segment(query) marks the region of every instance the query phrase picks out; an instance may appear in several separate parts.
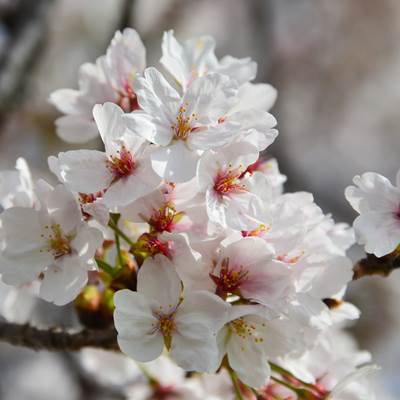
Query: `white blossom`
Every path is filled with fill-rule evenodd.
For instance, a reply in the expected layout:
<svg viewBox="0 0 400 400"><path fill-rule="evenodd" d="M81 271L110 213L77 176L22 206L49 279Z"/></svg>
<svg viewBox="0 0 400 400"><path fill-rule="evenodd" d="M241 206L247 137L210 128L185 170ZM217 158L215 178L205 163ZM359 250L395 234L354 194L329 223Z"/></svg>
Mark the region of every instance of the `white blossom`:
<svg viewBox="0 0 400 400"><path fill-rule="evenodd" d="M164 33L162 44L162 56L160 62L175 79L182 88L185 91L197 77L205 76L210 73L221 73L236 81L239 86L239 92L240 104L236 108L256 108L267 111L273 106L277 96L277 91L270 84L259 83L255 84L249 82L255 79L257 71L257 63L248 57L239 59L228 55L218 60L214 53L215 47L215 40L210 36L203 36L187 40L182 44L177 41L172 30Z"/></svg>
<svg viewBox="0 0 400 400"><path fill-rule="evenodd" d="M114 298L116 307L114 318L116 328L118 332L118 342L122 351L137 361L146 362L156 359L161 355L164 345L171 352L171 356L184 370L205 371L210 371L215 364L214 360L217 355L216 334L224 323L227 317L227 304L211 293L202 291L187 293L181 299L181 282L172 265L166 257L160 255L145 261L138 274L138 289L136 293L126 289L117 292Z"/></svg>
<svg viewBox="0 0 400 400"><path fill-rule="evenodd" d="M325 214L309 192L284 193L285 176L279 171L277 161L262 153L277 138L276 119L268 112L275 100L277 91L268 84L254 83L258 66L251 58L215 57L215 40L208 35L179 42L171 30L163 34L161 63L167 74L145 65L145 49L136 31L129 29L116 33L105 55L79 68L79 90L63 89L54 92L49 99L64 115L56 121L59 136L69 142L83 143L100 134L104 150L75 149L48 158L48 167L61 183L54 187L40 179L34 185L25 159L17 159L16 170L0 171L0 291L2 316L11 321L24 322L29 318L36 295L59 306L74 300L82 325L111 324L111 313L122 355L109 355L95 351L85 352L80 359L86 374L97 375L109 386L123 386L123 395L130 399L173 398L184 400L233 400L243 390L243 398L252 398L254 389L261 399L297 399L297 387L310 399L363 400L374 398L364 381L376 367L368 365L370 354L358 350L341 329L361 312L345 299L346 288L353 276L352 263L346 254L356 237L367 251L379 257L398 250L400 242L400 171L395 186L380 174L368 173L354 178L355 185L346 189L346 197L358 214L353 229Z"/></svg>
<svg viewBox="0 0 400 400"><path fill-rule="evenodd" d="M396 186L393 186L389 180L383 176L377 173L367 172L360 176L355 176L353 180L356 186L350 186L346 188L345 194L346 198L354 209L360 214L355 220L353 225L355 230L357 239L359 243L365 246L365 252L374 254L379 258L395 250L400 243L400 173L397 174L397 179Z"/></svg>
<svg viewBox="0 0 400 400"><path fill-rule="evenodd" d="M98 132L92 117L92 110L95 105L110 102L117 104L127 112L138 109L136 96L133 87L137 74L141 74L145 67L145 58L146 54L144 46L139 36L135 30L127 28L122 32L117 31L108 48L106 54L98 58L95 64L86 63L81 66L79 72L79 90L60 89L52 93L49 100L65 115L56 120L57 134L66 142L75 143L83 143L98 136Z"/></svg>
<svg viewBox="0 0 400 400"><path fill-rule="evenodd" d="M268 358L275 358L281 355L286 355L300 350L303 347L296 335L296 324L290 321L278 318L267 317L269 313L259 306L234 306L231 311L230 320L221 331L218 338L220 357L221 359L226 353L230 367L237 373L240 380L251 387L255 388L259 388L267 384L270 378L271 370L268 362ZM253 367L257 364L257 368Z"/></svg>
<svg viewBox="0 0 400 400"><path fill-rule="evenodd" d="M239 135L239 123L235 121L230 122L222 119L236 101L237 91L237 85L225 76L218 74L212 74L196 79L185 94L181 95L174 89L157 69L150 67L145 70L144 77L139 77L134 85L142 111L125 115L128 127L133 130L143 120L150 122L154 126L153 130L143 128L138 130L146 139L159 146L151 155L152 167L161 177L177 183L187 181L194 177L198 158L202 151L212 148L218 148L227 144Z"/></svg>
<svg viewBox="0 0 400 400"><path fill-rule="evenodd" d="M201 192L205 194L205 198L207 213L209 219L225 228L230 227L237 230L249 230L258 226L258 222L256 218L258 210L261 206L259 198L247 188L245 182L241 179L243 174L248 166L257 160L258 152L256 148L248 143L245 142L241 143L236 143L224 148L217 152L213 151L206 152L201 158L198 166L197 175L198 184Z"/></svg>
<svg viewBox="0 0 400 400"><path fill-rule="evenodd" d="M0 224L2 231L2 252L0 270L3 282L12 285L23 285L37 280L41 281L39 296L58 305L65 304L73 300L87 282L87 271L93 268L93 257L96 250L102 243L102 235L100 231L87 225L82 219L79 207L72 193L67 190L64 185L59 185L54 188L42 182L40 190L40 209L17 207L8 208L0 216Z"/></svg>
<svg viewBox="0 0 400 400"><path fill-rule="evenodd" d="M161 180L152 171L149 161L147 142L139 136L127 130L122 119L123 111L116 105L112 103L107 103L102 106L96 105L93 112L94 118L99 129L105 148L105 152L94 150L75 150L58 154L58 164L59 174L63 182L76 192L87 193L105 192L101 199L111 209L125 205L151 192Z"/></svg>

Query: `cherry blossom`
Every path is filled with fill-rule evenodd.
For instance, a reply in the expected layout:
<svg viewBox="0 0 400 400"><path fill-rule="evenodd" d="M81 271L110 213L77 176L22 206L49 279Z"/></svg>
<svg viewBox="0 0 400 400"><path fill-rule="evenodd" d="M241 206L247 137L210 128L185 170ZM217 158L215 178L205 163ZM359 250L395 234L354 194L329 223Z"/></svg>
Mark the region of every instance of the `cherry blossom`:
<svg viewBox="0 0 400 400"><path fill-rule="evenodd" d="M155 191L139 199L127 206L121 209L122 216L127 219L134 222L143 222L148 223L150 227L150 231L157 233L168 232L178 232L189 231L192 225L191 221L184 211L180 211L180 207L176 203L177 199L175 193L175 185L170 184L166 184Z"/></svg>
<svg viewBox="0 0 400 400"><path fill-rule="evenodd" d="M371 360L371 356L368 352L358 350L353 338L336 328L325 331L319 336L313 347L299 357L294 357L286 356L279 363L286 368L301 380L314 386L314 390L316 394L316 398L326 398L334 400L354 400L375 399L374 394L370 390L369 386L365 378L378 368L372 365L367 365Z"/></svg>
<svg viewBox="0 0 400 400"><path fill-rule="evenodd" d="M298 351L302 346L295 333L296 325L287 320L269 317L269 313L263 307L257 306L234 306L231 311L230 320L221 331L218 338L220 358L227 354L228 361L231 368L235 371L242 382L254 388L259 388L265 385L269 381L271 370L268 361L268 356L273 358ZM252 368L257 365L257 369Z"/></svg>
<svg viewBox="0 0 400 400"><path fill-rule="evenodd" d="M54 188L46 184L42 183L39 209L19 207L13 207L6 210L0 215L0 225L2 229L2 252L0 270L3 282L12 285L19 285L28 284L36 280L40 281L40 297L59 305L66 304L74 299L86 283L88 270L93 268L93 257L96 250L102 243L102 234L97 229L90 227L82 220L79 207L72 193L67 190L63 185L59 185Z"/></svg>
<svg viewBox="0 0 400 400"><path fill-rule="evenodd" d="M138 109L137 99L133 87L136 76L144 71L146 53L142 41L135 30L127 28L122 32L116 32L105 55L98 58L95 64L86 63L81 66L79 73L79 90L65 89L60 89L52 93L49 100L65 115L56 121L58 135L66 142L75 143L83 143L98 136L98 132L92 117L92 110L95 105L107 102L112 102L118 105L127 112Z"/></svg>
<svg viewBox="0 0 400 400"><path fill-rule="evenodd" d="M160 146L151 155L152 166L161 177L177 183L187 181L194 177L197 161L201 151L211 148L218 148L232 141L240 132L234 129L239 127L238 122L226 122L222 119L236 100L237 90L237 85L225 76L218 74L212 74L196 79L185 94L181 95L174 89L157 69L150 67L145 70L144 77L139 77L136 82L135 89L142 112L127 114L125 118L130 129L138 125L138 121L145 119L153 124L154 129L150 130L145 128L137 131L150 141Z"/></svg>
<svg viewBox="0 0 400 400"><path fill-rule="evenodd" d="M244 182L241 178L247 167L256 161L258 154L257 148L248 143L243 143L236 143L222 149L218 152L209 151L204 154L199 163L197 173L197 178L200 191L205 194L205 198L208 216L211 221L219 224L224 228L229 227L239 230L245 230L255 228L259 225L255 217L260 206L260 200L246 186Z"/></svg>
<svg viewBox="0 0 400 400"><path fill-rule="evenodd" d="M63 182L76 192L87 193L105 192L102 198L104 203L111 209L119 206L123 206L151 192L161 180L152 171L148 161L148 149L146 141L139 136L127 130L122 119L123 112L117 105L107 102L104 106L96 105L93 114L105 147L105 152L94 150L75 150L58 154L58 164L59 174Z"/></svg>
<svg viewBox="0 0 400 400"><path fill-rule="evenodd" d="M227 304L211 293L202 291L187 293L181 299L181 282L168 258L159 255L152 259L147 259L138 272L138 292L123 290L116 293L115 298L116 311L114 316L115 324L118 334L118 342L122 351L137 361L146 362L156 359L161 355L164 345L170 352L172 357L184 370L211 371L217 353L216 334L227 318Z"/></svg>
<svg viewBox="0 0 400 400"><path fill-rule="evenodd" d="M393 186L389 180L383 176L377 173L367 172L360 176L355 176L353 180L356 186L350 186L346 188L345 194L346 198L354 209L360 214L354 221L354 227L358 242L365 246L365 252L374 254L379 258L389 253L393 252L400 243L400 173L397 174L396 186Z"/></svg>
<svg viewBox="0 0 400 400"><path fill-rule="evenodd" d="M271 308L280 307L288 300L293 289L293 283L291 279L289 269L280 261L273 260L273 254L269 246L261 238L256 238L248 237L229 244L221 249L216 263L210 273L210 277L214 282L216 287L216 291L224 297L228 294L235 294L247 299L254 300Z"/></svg>
<svg viewBox="0 0 400 400"><path fill-rule="evenodd" d="M50 100L64 115L56 121L58 136L71 143L83 143L101 134L103 150L74 149L48 158L48 167L60 183L54 187L43 180L33 182L27 162L19 157L14 170L0 171L0 295L2 302L1 315L11 321L26 322L37 297L61 306L73 301L81 324L86 328L116 329L120 355L89 350L80 357L85 373L99 376L108 386L123 386L122 395L129 399L175 399L211 400L262 399L363 400L373 398L365 380L376 367L369 365L370 353L359 351L342 329L360 316L360 310L346 300L346 289L353 276L352 262L346 254L356 239L378 257L391 253L396 257L400 239L400 172L395 186L380 174L368 173L354 178L355 185L346 189L346 198L359 214L352 227L336 221L316 204L311 192L284 193L285 176L280 172L277 161L264 153L278 135L275 118L268 112L276 98L276 90L267 84L255 83L257 64L249 58L215 57L215 40L208 35L179 42L171 29L163 34L161 63L167 73L145 65L145 49L136 31L129 28L115 34L105 55L79 68L79 90L61 89L50 95Z"/></svg>
<svg viewBox="0 0 400 400"><path fill-rule="evenodd" d="M215 40L210 36L203 36L187 40L182 44L177 41L172 30L164 33L162 44L162 56L160 62L181 86L183 90L186 90L196 78L217 72L228 76L239 84L239 95L241 107L256 108L268 111L275 102L277 94L276 90L270 85L262 83L253 84L249 82L255 79L257 71L257 64L248 57L240 59L230 56L225 56L219 61L215 55Z"/></svg>

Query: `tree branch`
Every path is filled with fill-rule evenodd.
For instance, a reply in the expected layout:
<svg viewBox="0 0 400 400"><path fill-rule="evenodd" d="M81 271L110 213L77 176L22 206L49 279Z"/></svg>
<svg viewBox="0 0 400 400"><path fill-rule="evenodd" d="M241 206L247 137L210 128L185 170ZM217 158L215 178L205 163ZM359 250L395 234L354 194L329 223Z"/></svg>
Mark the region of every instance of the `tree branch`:
<svg viewBox="0 0 400 400"><path fill-rule="evenodd" d="M353 280L356 280L366 276L378 275L383 277L387 277L394 270L400 268L400 255L397 250L385 256L379 258L372 254L367 254L367 256L356 263L353 268L354 275L353 276Z"/></svg>
<svg viewBox="0 0 400 400"><path fill-rule="evenodd" d="M4 321L0 321L0 341L8 343L12 345L26 347L35 350L62 351L78 351L83 348L88 347L100 348L108 350L118 350L118 345L116 339L117 335L114 328L105 330L92 330L86 329L76 332L60 328L55 328L41 329L28 324L22 325Z"/></svg>
<svg viewBox="0 0 400 400"><path fill-rule="evenodd" d="M78 331L74 331L58 327L48 328L44 329L35 327L28 324L21 324L11 323L4 320L0 322L0 341L13 345L25 347L35 350L62 351L78 351L87 347L99 348L107 350L119 350L117 342L117 334L114 328L101 330L85 329ZM380 259L368 253L366 258L357 262L354 267L354 280L358 279L364 276L375 275L387 276L395 269L400 268L400 256L398 252L395 252ZM333 299L324 299L324 301L330 308L335 305L330 303Z"/></svg>

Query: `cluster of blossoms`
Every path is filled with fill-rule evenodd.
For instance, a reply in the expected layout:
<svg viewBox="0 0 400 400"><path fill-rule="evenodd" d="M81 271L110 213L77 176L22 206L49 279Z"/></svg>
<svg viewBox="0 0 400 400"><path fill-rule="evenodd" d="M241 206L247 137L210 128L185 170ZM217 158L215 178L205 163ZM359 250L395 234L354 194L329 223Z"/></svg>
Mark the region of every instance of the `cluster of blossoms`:
<svg viewBox="0 0 400 400"><path fill-rule="evenodd" d="M0 278L7 285L32 291L38 296L59 306L74 301L83 325L97 328L115 324L121 351L141 364L168 357L182 370L200 373L185 379L183 372L176 372L176 380L169 384L153 376L142 398L152 398L213 399L245 398L271 400L281 399L336 400L373 399L361 380L373 367L363 367L370 355L358 351L340 329L350 320L358 318L359 310L342 299L348 283L352 278L352 265L345 252L354 243L353 230L344 224L336 224L329 215L324 215L308 192L282 193L286 177L280 173L275 159L266 160L261 153L277 138L276 120L268 111L276 99L276 90L269 85L254 82L257 66L250 58L215 57L213 38L206 36L179 43L170 30L163 35L161 63L166 74L153 67L145 67L145 49L137 33L130 28L116 34L104 56L80 69L79 90L61 89L51 95L50 100L65 115L57 120L57 134L67 142L82 143L100 135L104 150L72 150L49 158L49 167L60 183L53 186L43 180L33 183L26 163L19 158L16 170L0 173L0 201L4 210L0 215ZM369 187L370 177L360 179L360 189L348 189L348 196L367 219L378 218L374 208L378 203ZM400 195L398 189L385 190L390 200ZM357 225L362 233L364 225L362 214ZM234 385L225 382L230 375Z"/></svg>

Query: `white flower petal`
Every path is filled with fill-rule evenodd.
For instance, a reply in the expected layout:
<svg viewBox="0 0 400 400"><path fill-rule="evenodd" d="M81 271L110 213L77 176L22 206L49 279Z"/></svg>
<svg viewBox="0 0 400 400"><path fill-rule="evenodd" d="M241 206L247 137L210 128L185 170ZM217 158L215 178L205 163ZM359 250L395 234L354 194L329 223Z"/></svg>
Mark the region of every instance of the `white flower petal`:
<svg viewBox="0 0 400 400"><path fill-rule="evenodd" d="M180 105L181 99L177 91L172 87L158 70L152 67L145 69L144 78L138 78L135 83L135 91L138 97L138 101L141 108L147 113L159 121L164 121L169 128L175 119L176 113ZM154 140L157 144L164 145L170 141L172 137L172 132L170 129L169 136L165 130L163 137L158 134Z"/></svg>
<svg viewBox="0 0 400 400"><path fill-rule="evenodd" d="M122 352L139 362L147 362L152 361L159 357L162 353L164 344L162 334L157 332L153 334L144 336L125 339L124 337L118 336L118 344Z"/></svg>
<svg viewBox="0 0 400 400"><path fill-rule="evenodd" d="M198 159L198 154L194 151L190 151L182 141L179 141L167 147L160 147L151 153L151 161L154 171L161 177L165 179L176 183L187 182L195 176Z"/></svg>
<svg viewBox="0 0 400 400"><path fill-rule="evenodd" d="M191 324L199 323L204 324L209 327L211 333L214 335L221 329L228 319L230 309L230 305L214 294L206 291L186 292L183 303L179 308L177 312L177 324L185 324L187 327L182 334L191 336Z"/></svg>
<svg viewBox="0 0 400 400"><path fill-rule="evenodd" d="M80 223L82 218L79 206L73 194L63 184L59 184L49 194L46 201L47 212L53 223L60 224L62 231L66 234L68 234L75 230Z"/></svg>
<svg viewBox="0 0 400 400"><path fill-rule="evenodd" d="M139 270L137 278L137 291L150 299L156 300L163 308L161 312L167 313L175 308L179 301L181 289L181 281L175 270L173 265L168 258L162 255L157 255L153 258L147 258Z"/></svg>
<svg viewBox="0 0 400 400"><path fill-rule="evenodd" d="M30 208L18 207L14 207L3 211L0 215L0 226L3 232L3 236L5 243L3 254L6 257L11 258L22 256L26 256L30 253L38 252L46 246L46 240L41 236L42 232L42 229L39 212Z"/></svg>
<svg viewBox="0 0 400 400"><path fill-rule="evenodd" d="M98 229L93 227L88 226L86 223L82 223L77 235L71 242L72 247L78 254L79 259L83 262L87 262L94 257L96 251L102 244L103 240L103 236L102 232Z"/></svg>
<svg viewBox="0 0 400 400"><path fill-rule="evenodd" d="M194 132L189 135L188 140L188 146L192 149L202 150L217 149L221 147L225 146L231 143L235 138L239 136L240 132L240 124L234 121L230 122L220 123L222 124L211 125L207 127Z"/></svg>
<svg viewBox="0 0 400 400"><path fill-rule="evenodd" d="M109 186L113 178L112 174L107 167L107 157L105 153L95 150L76 150L58 154L59 162L60 174L65 182L75 191L85 193L95 193L104 189Z"/></svg>
<svg viewBox="0 0 400 400"><path fill-rule="evenodd" d="M179 332L174 334L172 342L171 357L180 367L187 371L208 372L215 372L215 367L217 363L218 355L218 348L216 342L216 337L208 334L208 329L203 325L195 323L195 325L191 325L193 331L197 332L196 337L192 337L186 334L182 334ZM184 330L185 326L181 324L180 329Z"/></svg>
<svg viewBox="0 0 400 400"><path fill-rule="evenodd" d="M391 213L379 212L371 212L373 211L359 215L354 222L354 227L358 241L362 244L365 244L365 249L367 253L372 253L379 257L381 257L394 251L400 243L400 222L397 216Z"/></svg>
<svg viewBox="0 0 400 400"><path fill-rule="evenodd" d="M161 63L185 90L196 76L202 76L206 71L210 63L216 63L214 52L215 42L213 38L209 36L203 36L188 40L182 45L176 40L172 30L164 33L162 43L162 57L160 60Z"/></svg>
<svg viewBox="0 0 400 400"><path fill-rule="evenodd" d="M137 32L133 29L129 28L125 28L122 32L118 31L115 34L108 48L105 56L101 58L100 63L111 86L122 91L124 90L127 84L131 84L137 74L142 72L144 70L146 63L146 50Z"/></svg>
<svg viewBox="0 0 400 400"><path fill-rule="evenodd" d="M160 178L153 172L147 160L143 160L143 163L139 164L133 174L125 178L120 179L111 185L102 198L105 204L110 208L121 206L125 206L148 194L155 189L156 189L160 182Z"/></svg>
<svg viewBox="0 0 400 400"><path fill-rule="evenodd" d="M240 86L238 95L239 101L233 108L230 112L233 112L251 109L257 109L267 111L271 109L275 102L277 97L277 90L272 86L268 84L260 83L255 84L247 82Z"/></svg>
<svg viewBox="0 0 400 400"><path fill-rule="evenodd" d="M253 338L247 339L247 340L240 337L233 332L228 345L227 350L229 364L236 373L241 381L247 385L254 388L259 388L267 384L270 376L271 371L265 353L259 344L254 342Z"/></svg>
<svg viewBox="0 0 400 400"><path fill-rule="evenodd" d="M57 132L58 136L64 141L68 143L84 143L98 136L98 132L97 128L95 124L92 120L90 116L80 115L67 115L57 119L55 123L56 124Z"/></svg>
<svg viewBox="0 0 400 400"><path fill-rule="evenodd" d="M122 119L127 128L131 133L144 139L150 142L158 142L158 139L156 138L157 132L155 125L151 116L140 111L130 113L122 115ZM165 136L169 138L170 134L170 127L166 127L167 132ZM170 140L167 139L167 141L161 144L168 144ZM131 136L129 135L125 135L125 140Z"/></svg>
<svg viewBox="0 0 400 400"><path fill-rule="evenodd" d="M318 274L313 280L310 294L317 298L328 298L335 295L337 293L351 281L353 276L353 266L351 261L346 257L337 256L327 262Z"/></svg>
<svg viewBox="0 0 400 400"><path fill-rule="evenodd" d="M197 115L199 122L203 124L215 123L228 112L237 99L237 85L235 81L229 79L227 76L215 73L214 73L195 79L188 89L183 98L183 104L186 104L186 113L189 115L193 113Z"/></svg>
<svg viewBox="0 0 400 400"><path fill-rule="evenodd" d="M376 173L368 172L360 176L355 176L353 180L358 187L351 186L346 189L345 194L347 199L356 211L363 213L369 211L389 211L394 212L398 210L400 199L400 189L394 187L386 177Z"/></svg>
<svg viewBox="0 0 400 400"><path fill-rule="evenodd" d="M80 92L76 90L68 89L60 89L51 93L49 98L49 102L57 107L58 110L65 114L80 114L79 100Z"/></svg>
<svg viewBox="0 0 400 400"><path fill-rule="evenodd" d="M114 296L115 311L114 314L114 320L116 328L119 334L124 337L138 337L146 335L152 332L158 321L153 314L153 309L158 307L157 303L147 298L145 294L134 292L128 289L124 289L116 292Z"/></svg>
<svg viewBox="0 0 400 400"><path fill-rule="evenodd" d="M219 62L218 66L217 71L222 74L227 75L231 78L235 79L239 85L241 85L251 80L255 79L257 72L257 63L249 57L239 59L228 55L222 58Z"/></svg>
<svg viewBox="0 0 400 400"><path fill-rule="evenodd" d="M115 142L119 139L127 132L127 128L125 122L122 117L124 113L122 109L117 105L113 103L108 102L104 104L96 104L93 109L93 116L102 139L105 146L106 154L114 154L119 149Z"/></svg>
<svg viewBox="0 0 400 400"><path fill-rule="evenodd" d="M114 316L115 327L118 332L118 342L121 349L124 353L136 360L142 362L146 362L151 361L161 355L164 345L162 333L157 330L158 321L153 314L153 308L157 308L157 304L150 300L150 302L145 295L125 289L117 292L114 296L115 309Z"/></svg>
<svg viewBox="0 0 400 400"><path fill-rule="evenodd" d="M54 260L51 253L38 251L33 251L10 258L0 256L0 266L1 280L8 285L18 286L30 283L37 279L42 271Z"/></svg>
<svg viewBox="0 0 400 400"><path fill-rule="evenodd" d="M80 265L78 260L68 256L64 256L65 260L59 261L59 265L52 265L44 272L44 276L40 288L39 296L42 298L59 306L64 305L74 300L80 292L82 288L86 285L88 278L87 270Z"/></svg>

